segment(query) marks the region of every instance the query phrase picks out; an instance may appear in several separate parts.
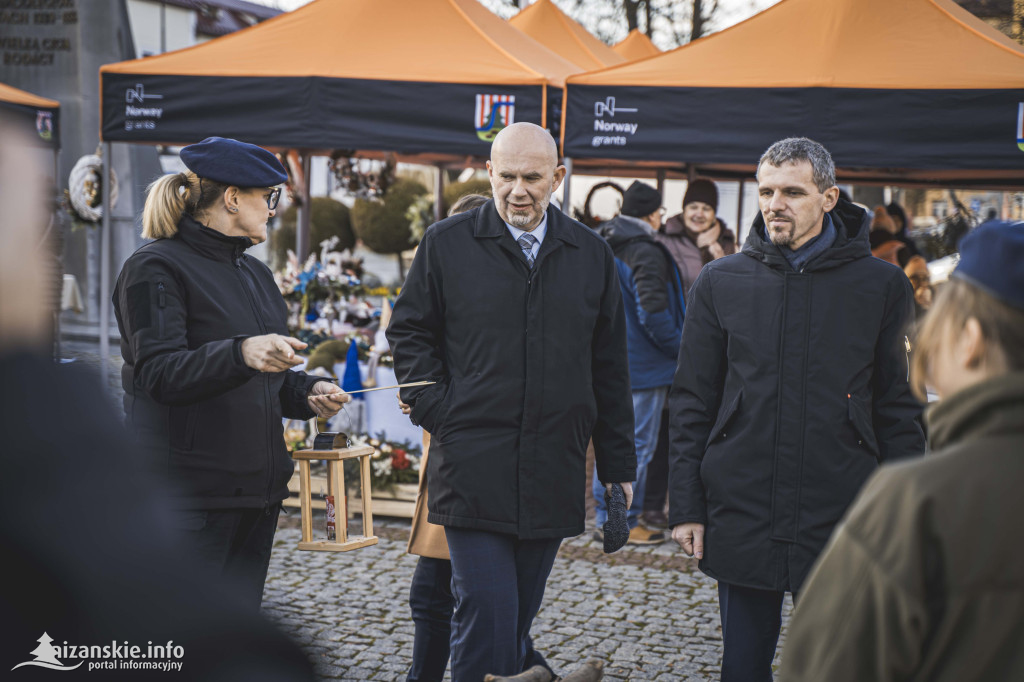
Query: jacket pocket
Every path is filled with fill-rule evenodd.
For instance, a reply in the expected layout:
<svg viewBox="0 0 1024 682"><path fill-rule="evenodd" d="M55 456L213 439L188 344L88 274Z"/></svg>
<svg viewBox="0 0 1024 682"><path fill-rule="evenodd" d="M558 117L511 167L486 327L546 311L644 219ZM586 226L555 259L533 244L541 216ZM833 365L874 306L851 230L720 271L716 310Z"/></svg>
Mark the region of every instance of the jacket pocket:
<svg viewBox="0 0 1024 682"><path fill-rule="evenodd" d="M880 460L880 453L873 429L869 409L865 408L862 402L848 395L848 418L857 436L857 445L865 450L876 459Z"/></svg>
<svg viewBox="0 0 1024 682"><path fill-rule="evenodd" d="M707 446L714 442L719 438L723 439L727 438L727 428L738 411L741 403L742 393L742 389L736 395L728 404L724 410L720 410L717 420L712 428L708 438Z"/></svg>
<svg viewBox="0 0 1024 682"><path fill-rule="evenodd" d="M195 443L195 438L200 410L198 404L192 404L187 407L185 421L184 436L181 447L185 450L193 450Z"/></svg>
<svg viewBox="0 0 1024 682"><path fill-rule="evenodd" d="M445 441L446 427L451 423L452 408L455 398L455 387L456 381L454 377L450 377L448 389L445 394L439 407L439 412L435 434L438 441Z"/></svg>

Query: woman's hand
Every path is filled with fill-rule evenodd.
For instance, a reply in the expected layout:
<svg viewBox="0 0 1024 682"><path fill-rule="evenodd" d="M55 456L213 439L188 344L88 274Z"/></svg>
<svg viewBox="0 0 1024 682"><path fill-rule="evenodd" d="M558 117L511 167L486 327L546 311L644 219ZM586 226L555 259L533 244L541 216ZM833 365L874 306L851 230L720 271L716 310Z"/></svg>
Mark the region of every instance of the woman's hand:
<svg viewBox="0 0 1024 682"><path fill-rule="evenodd" d="M241 351L245 364L251 368L261 372L280 372L303 363L302 359L297 357L295 351L305 349L307 344L293 337L288 337L277 334L270 334L251 337L244 340L241 345Z"/></svg>
<svg viewBox="0 0 1024 682"><path fill-rule="evenodd" d="M321 418L330 418L339 412L344 404L350 402L352 398L333 382L320 381L314 384L307 399L308 406Z"/></svg>

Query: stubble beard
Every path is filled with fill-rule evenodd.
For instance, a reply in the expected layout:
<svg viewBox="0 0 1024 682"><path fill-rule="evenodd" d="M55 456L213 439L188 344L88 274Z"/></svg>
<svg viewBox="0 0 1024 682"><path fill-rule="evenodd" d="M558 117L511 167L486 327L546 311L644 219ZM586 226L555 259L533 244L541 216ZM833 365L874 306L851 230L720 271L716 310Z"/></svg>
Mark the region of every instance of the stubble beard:
<svg viewBox="0 0 1024 682"><path fill-rule="evenodd" d="M536 209L536 214L532 211L524 212L513 212L507 198L505 204L506 219L509 224L520 229L529 231L537 227L542 221L549 202L546 200L539 200L534 202ZM532 223L536 220L536 224Z"/></svg>
<svg viewBox="0 0 1024 682"><path fill-rule="evenodd" d="M771 242L777 246L789 246L794 240L795 225L792 221L787 221L787 226L775 232L769 225L770 221L766 220L765 227Z"/></svg>

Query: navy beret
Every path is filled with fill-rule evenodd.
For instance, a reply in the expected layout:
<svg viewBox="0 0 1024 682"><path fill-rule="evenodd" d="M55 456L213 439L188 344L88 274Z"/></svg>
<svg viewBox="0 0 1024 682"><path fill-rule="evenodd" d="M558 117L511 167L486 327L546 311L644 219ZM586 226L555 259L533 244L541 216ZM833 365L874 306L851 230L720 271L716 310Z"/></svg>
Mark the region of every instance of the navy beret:
<svg viewBox="0 0 1024 682"><path fill-rule="evenodd" d="M1024 310L1024 222L989 221L972 230L960 243L960 261L951 276L964 280L978 287L999 300L1017 309Z"/></svg>
<svg viewBox="0 0 1024 682"><path fill-rule="evenodd" d="M624 215L634 217L645 217L661 208L662 197L659 191L640 181L634 181L625 192L620 212Z"/></svg>
<svg viewBox="0 0 1024 682"><path fill-rule="evenodd" d="M286 171L276 156L261 147L232 139L219 137L209 137L201 142L184 147L180 153L180 158L188 168L198 176L228 185L240 187L269 187L283 183L287 180Z"/></svg>

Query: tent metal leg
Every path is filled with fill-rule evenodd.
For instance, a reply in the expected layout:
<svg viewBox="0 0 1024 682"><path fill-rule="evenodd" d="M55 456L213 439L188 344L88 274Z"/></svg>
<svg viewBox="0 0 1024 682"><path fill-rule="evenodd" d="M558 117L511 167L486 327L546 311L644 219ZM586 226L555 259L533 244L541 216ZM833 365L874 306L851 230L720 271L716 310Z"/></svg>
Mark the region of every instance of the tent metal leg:
<svg viewBox="0 0 1024 682"><path fill-rule="evenodd" d="M112 218L110 174L113 166L112 142L105 142L103 151L102 182L102 222L100 252L99 313L99 345L101 376L102 385L106 387L110 350L109 346L110 296L110 261Z"/></svg>
<svg viewBox="0 0 1024 682"><path fill-rule="evenodd" d="M566 156L563 163L567 170L566 175L563 181L562 208L563 212L568 216L572 217L571 200L571 182L573 174L573 160Z"/></svg>
<svg viewBox="0 0 1024 682"><path fill-rule="evenodd" d="M434 221L439 222L443 217L443 200L444 178L445 177L444 168L440 163L436 167L435 187L434 206Z"/></svg>
<svg viewBox="0 0 1024 682"><path fill-rule="evenodd" d="M311 244L311 214L310 179L311 159L310 154L302 154L301 159L303 182L301 190L301 204L297 208L296 251L299 264L304 263L310 252Z"/></svg>
<svg viewBox="0 0 1024 682"><path fill-rule="evenodd" d="M54 343L52 348L53 358L56 362L60 362L62 356L61 343L61 302L58 297L57 304L53 316L53 339ZM59 148L55 148L53 154L53 187L58 188L61 186L59 178ZM60 229L60 223L54 218L52 218L55 229ZM57 255L61 262L61 271L63 274L63 253ZM63 243L64 236L62 233L59 238ZM61 209L51 209L56 211Z"/></svg>
<svg viewBox="0 0 1024 682"><path fill-rule="evenodd" d="M737 214L736 223L737 248L741 246L740 234L743 227L744 204L745 180L741 179L738 183Z"/></svg>
<svg viewBox="0 0 1024 682"><path fill-rule="evenodd" d="M659 193L662 194L664 200L664 194L666 177L666 173L664 169L658 169L656 175L656 187Z"/></svg>

